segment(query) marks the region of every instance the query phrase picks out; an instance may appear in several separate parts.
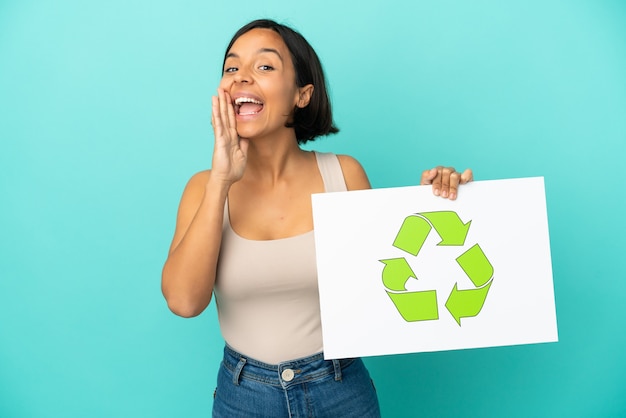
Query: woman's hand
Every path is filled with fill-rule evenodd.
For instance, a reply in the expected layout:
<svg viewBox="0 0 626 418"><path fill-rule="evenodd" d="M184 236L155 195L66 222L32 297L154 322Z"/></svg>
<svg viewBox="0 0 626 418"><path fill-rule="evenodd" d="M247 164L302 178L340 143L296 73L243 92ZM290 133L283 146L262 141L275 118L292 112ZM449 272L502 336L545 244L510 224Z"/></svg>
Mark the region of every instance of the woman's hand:
<svg viewBox="0 0 626 418"><path fill-rule="evenodd" d="M420 184L423 185L427 185L432 184L433 193L438 196L455 200L458 194L458 185L465 184L473 180L473 173L471 169L467 169L462 173L456 172L455 168L439 166L432 169L423 171Z"/></svg>
<svg viewBox="0 0 626 418"><path fill-rule="evenodd" d="M211 121L214 131L215 140L211 173L211 178L225 183L229 185L241 179L244 172L247 160L248 140L239 138L236 128L236 118L234 109L230 95L224 89L218 89L218 96L212 96L212 117Z"/></svg>

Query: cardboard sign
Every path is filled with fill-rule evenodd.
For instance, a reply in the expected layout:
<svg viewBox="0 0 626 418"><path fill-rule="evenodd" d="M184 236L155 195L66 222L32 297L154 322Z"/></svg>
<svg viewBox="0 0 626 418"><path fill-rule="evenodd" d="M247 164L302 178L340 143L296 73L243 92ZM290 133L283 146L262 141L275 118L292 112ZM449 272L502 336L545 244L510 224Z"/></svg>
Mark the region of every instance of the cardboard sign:
<svg viewBox="0 0 626 418"><path fill-rule="evenodd" d="M430 186L421 186L319 194L312 196L325 358L329 359L549 342L558 341L544 183L542 177L532 178L475 182L462 186L457 201L452 201L434 196Z"/></svg>

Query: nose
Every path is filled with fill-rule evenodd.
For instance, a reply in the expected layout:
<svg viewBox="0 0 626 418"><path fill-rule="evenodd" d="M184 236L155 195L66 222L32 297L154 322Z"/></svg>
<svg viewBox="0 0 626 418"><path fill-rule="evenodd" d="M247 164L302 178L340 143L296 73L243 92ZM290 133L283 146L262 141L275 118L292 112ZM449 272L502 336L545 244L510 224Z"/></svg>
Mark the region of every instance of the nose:
<svg viewBox="0 0 626 418"><path fill-rule="evenodd" d="M246 83L250 82L250 78L248 72L240 68L236 73L234 79L235 82L240 83Z"/></svg>

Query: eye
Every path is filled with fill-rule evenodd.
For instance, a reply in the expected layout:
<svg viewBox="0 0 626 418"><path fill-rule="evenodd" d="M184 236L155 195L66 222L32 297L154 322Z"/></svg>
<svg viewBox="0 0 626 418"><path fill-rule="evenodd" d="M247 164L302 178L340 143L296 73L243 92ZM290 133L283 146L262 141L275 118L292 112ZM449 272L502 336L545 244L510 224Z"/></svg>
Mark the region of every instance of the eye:
<svg viewBox="0 0 626 418"><path fill-rule="evenodd" d="M239 69L236 67L227 67L224 69L224 73L230 73L235 72Z"/></svg>
<svg viewBox="0 0 626 418"><path fill-rule="evenodd" d="M269 65L262 65L258 67L260 68L259 69L263 71L269 71L274 70L274 67L273 67Z"/></svg>

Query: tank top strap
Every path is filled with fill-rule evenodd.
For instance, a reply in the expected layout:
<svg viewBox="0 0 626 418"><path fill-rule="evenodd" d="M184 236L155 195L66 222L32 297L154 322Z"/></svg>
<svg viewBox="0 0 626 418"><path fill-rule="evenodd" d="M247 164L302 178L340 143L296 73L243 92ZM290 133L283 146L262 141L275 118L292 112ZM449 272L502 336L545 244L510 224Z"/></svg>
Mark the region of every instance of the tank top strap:
<svg viewBox="0 0 626 418"><path fill-rule="evenodd" d="M334 153L327 153L315 152L315 154L319 170L323 179L325 188L325 192L334 192L347 191L347 188L343 174L338 158Z"/></svg>

